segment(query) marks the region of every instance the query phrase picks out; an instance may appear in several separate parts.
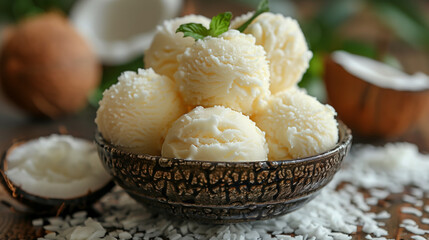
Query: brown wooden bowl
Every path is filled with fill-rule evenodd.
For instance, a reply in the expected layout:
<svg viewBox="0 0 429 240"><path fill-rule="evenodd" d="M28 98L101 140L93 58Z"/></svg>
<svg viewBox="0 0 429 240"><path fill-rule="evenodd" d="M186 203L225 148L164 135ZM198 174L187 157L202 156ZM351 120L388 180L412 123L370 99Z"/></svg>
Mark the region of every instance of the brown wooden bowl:
<svg viewBox="0 0 429 240"><path fill-rule="evenodd" d="M267 219L288 213L297 209L315 197L320 189L328 184L338 170L351 145L352 135L347 126L339 122L339 141L333 149L315 156L300 159L276 161L242 162L215 162L167 158L142 154L135 154L123 151L103 139L101 133L96 133L95 139L100 157L105 167L110 173L116 183L126 190L129 195L139 202L167 212L180 217L210 223L231 223Z"/></svg>

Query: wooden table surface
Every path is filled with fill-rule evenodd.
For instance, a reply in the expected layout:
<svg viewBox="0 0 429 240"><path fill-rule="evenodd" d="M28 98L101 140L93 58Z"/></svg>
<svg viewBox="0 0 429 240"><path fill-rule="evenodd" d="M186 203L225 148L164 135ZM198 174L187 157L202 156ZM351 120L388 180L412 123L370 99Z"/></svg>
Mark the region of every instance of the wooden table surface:
<svg viewBox="0 0 429 240"><path fill-rule="evenodd" d="M95 127L93 120L95 116L95 109L88 108L76 115L53 121L48 121L32 120L3 114L0 110L0 150L3 152L11 143L15 139L47 135L67 130L69 133L92 140ZM5 204L0 204L0 239L32 239L44 235L44 229L32 227L31 220L39 217L11 211ZM378 205L374 207L373 211L378 212L384 210L388 211L393 217L385 221L389 234L386 238L397 239L411 239L412 234L399 226L403 219L409 218L413 219L417 222L421 222L415 216L401 213L400 208L410 204L402 202L402 196L406 193L390 195L385 201L380 201ZM359 227L359 232L354 235L353 239L365 239L366 234L361 232ZM4 199L6 196L4 189L0 189L0 199ZM429 199L424 198L425 205L429 205ZM423 218L429 218L429 213L425 212ZM429 234L426 234L425 238L429 239ZM426 225L421 228L428 228Z"/></svg>

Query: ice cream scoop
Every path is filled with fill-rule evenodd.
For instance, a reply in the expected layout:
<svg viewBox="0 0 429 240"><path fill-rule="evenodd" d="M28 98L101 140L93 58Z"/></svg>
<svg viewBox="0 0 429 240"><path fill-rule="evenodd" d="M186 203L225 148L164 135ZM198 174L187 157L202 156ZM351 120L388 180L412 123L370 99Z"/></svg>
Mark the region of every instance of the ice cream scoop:
<svg viewBox="0 0 429 240"><path fill-rule="evenodd" d="M217 105L222 105L243 113L249 115L262 106L269 95L269 69L264 49L260 46L255 45L255 38L250 35L241 33L236 30L230 30L217 37L207 37L202 40L198 40L181 55L178 57L179 67L175 75L175 78L181 93L186 103L192 106L198 106L211 107Z"/></svg>
<svg viewBox="0 0 429 240"><path fill-rule="evenodd" d="M160 154L162 143L166 133L172 122L173 122L188 110L177 92L174 82L170 78L157 74L151 69L144 70L140 68L137 73L129 71L122 74L119 78L119 82L111 87L103 93L103 97L100 104L95 121L99 130L105 139L122 148L135 153L144 153L156 155Z"/></svg>
<svg viewBox="0 0 429 240"><path fill-rule="evenodd" d="M304 36L298 22L294 19L275 13L267 12L262 14L258 17L245 29L244 33L250 34L255 37L257 45L262 45L267 53L267 58L270 64L270 89L273 94L291 87L298 83L309 66L309 62L313 54L309 50ZM231 28L237 28L250 18L253 13L248 13L233 20L231 24Z"/></svg>
<svg viewBox="0 0 429 240"><path fill-rule="evenodd" d="M203 16L195 15L188 15L186 16L164 21L163 24L158 26L156 33L149 48L145 51L144 62L146 68L153 68L158 73L169 77L173 79L174 74L177 70L178 66L177 56L185 52L186 48L191 46L195 42L194 39L188 37L184 38L181 32L176 33L177 28L182 24L191 22L204 24L203 25L208 28L211 20Z"/></svg>
<svg viewBox="0 0 429 240"><path fill-rule="evenodd" d="M291 89L281 92L272 96L266 108L259 112L252 118L260 129L265 132L267 141L269 148L269 160L285 160L306 157L318 154L328 150L334 147L338 140L338 131L337 122L335 118L336 114L335 110L329 105L324 105L319 102L315 98L296 88Z"/></svg>
<svg viewBox="0 0 429 240"><path fill-rule="evenodd" d="M263 133L249 117L225 107L217 106L209 108L197 107L174 122L166 137L162 149L162 156L194 160L221 161L262 161L267 159L268 148Z"/></svg>

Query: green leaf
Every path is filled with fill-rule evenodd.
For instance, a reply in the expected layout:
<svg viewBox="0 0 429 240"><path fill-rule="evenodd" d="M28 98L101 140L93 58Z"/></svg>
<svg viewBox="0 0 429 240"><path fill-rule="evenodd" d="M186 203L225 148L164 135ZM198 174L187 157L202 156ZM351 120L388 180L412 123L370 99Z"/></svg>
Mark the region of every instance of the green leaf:
<svg viewBox="0 0 429 240"><path fill-rule="evenodd" d="M201 24L195 23L186 23L188 24L184 24L180 25L176 32L180 32L184 33L184 37L193 37L195 40L202 39L207 36L208 36L209 32L209 30Z"/></svg>
<svg viewBox="0 0 429 240"><path fill-rule="evenodd" d="M356 40L352 39L344 39L341 44L342 45L338 48L340 49L348 52L354 54L374 59L377 59L377 55L378 55L376 47L373 44L369 44L363 41Z"/></svg>
<svg viewBox="0 0 429 240"><path fill-rule="evenodd" d="M416 48L425 49L429 49L429 25L424 21L419 21L417 16L422 15L417 9L413 14L405 12L402 8L395 6L393 3L381 1L377 1L378 5L374 5L378 16L382 21L385 24L392 30L395 35L406 42L410 45ZM412 17L409 15L415 15Z"/></svg>
<svg viewBox="0 0 429 240"><path fill-rule="evenodd" d="M225 32L228 31L231 19L232 19L232 15L230 12L226 12L217 15L211 19L210 25L210 29L208 29L201 24L193 23L189 23L180 25L176 32L183 32L185 37L189 36L194 38L195 40L202 39L208 36L216 37Z"/></svg>
<svg viewBox="0 0 429 240"><path fill-rule="evenodd" d="M232 17L232 13L228 12L223 13L219 14L211 19L209 33L210 36L216 37L225 32L228 31Z"/></svg>
<svg viewBox="0 0 429 240"><path fill-rule="evenodd" d="M209 30L201 24L193 23L189 23L180 25L176 32L183 32L185 37L191 36L196 40L203 39L208 36L217 37L223 33L228 31L232 17L232 15L230 12L226 12L217 15L211 19ZM238 28L239 32L243 32L246 28L256 17L265 12L269 12L268 0L262 0L259 5L258 8L254 14L248 21Z"/></svg>
<svg viewBox="0 0 429 240"><path fill-rule="evenodd" d="M240 31L240 32L244 32L244 31L251 23L254 19L255 19L261 14L269 11L269 5L268 0L262 0L259 4L257 9L252 17L247 21L239 27L236 29Z"/></svg>

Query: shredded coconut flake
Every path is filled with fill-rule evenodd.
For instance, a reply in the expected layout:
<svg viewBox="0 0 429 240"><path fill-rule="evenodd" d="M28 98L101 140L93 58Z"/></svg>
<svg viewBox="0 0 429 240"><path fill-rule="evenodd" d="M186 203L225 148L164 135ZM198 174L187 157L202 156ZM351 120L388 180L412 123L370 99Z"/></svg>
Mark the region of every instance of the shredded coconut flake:
<svg viewBox="0 0 429 240"><path fill-rule="evenodd" d="M421 235L425 234L425 233L429 231L418 228L420 227L414 226L404 226L405 229L410 232L414 234Z"/></svg>
<svg viewBox="0 0 429 240"><path fill-rule="evenodd" d="M404 194L402 200L405 202L413 204L416 204L418 200L413 196L405 194L405 196Z"/></svg>
<svg viewBox="0 0 429 240"><path fill-rule="evenodd" d="M42 226L43 226L43 219L39 218L40 219L35 219L32 221L32 225L37 227Z"/></svg>
<svg viewBox="0 0 429 240"><path fill-rule="evenodd" d="M417 224L414 220L410 219L404 219L402 222L403 226L417 226Z"/></svg>
<svg viewBox="0 0 429 240"><path fill-rule="evenodd" d="M366 203L369 205L377 205L378 203L378 201L379 199L375 197L369 197L367 198L366 199Z"/></svg>
<svg viewBox="0 0 429 240"><path fill-rule="evenodd" d="M422 189L416 188L411 188L411 194L417 198L423 198L424 192Z"/></svg>
<svg viewBox="0 0 429 240"><path fill-rule="evenodd" d="M411 207L402 207L401 210L402 213L412 214L416 216L420 217L422 216L422 212L419 210L415 208Z"/></svg>
<svg viewBox="0 0 429 240"><path fill-rule="evenodd" d="M379 213L378 213L375 218L376 219L389 219L391 217L390 213L386 212L388 211L383 211Z"/></svg>
<svg viewBox="0 0 429 240"><path fill-rule="evenodd" d="M411 239L418 240L427 240L427 239L421 236L415 235L411 236Z"/></svg>

